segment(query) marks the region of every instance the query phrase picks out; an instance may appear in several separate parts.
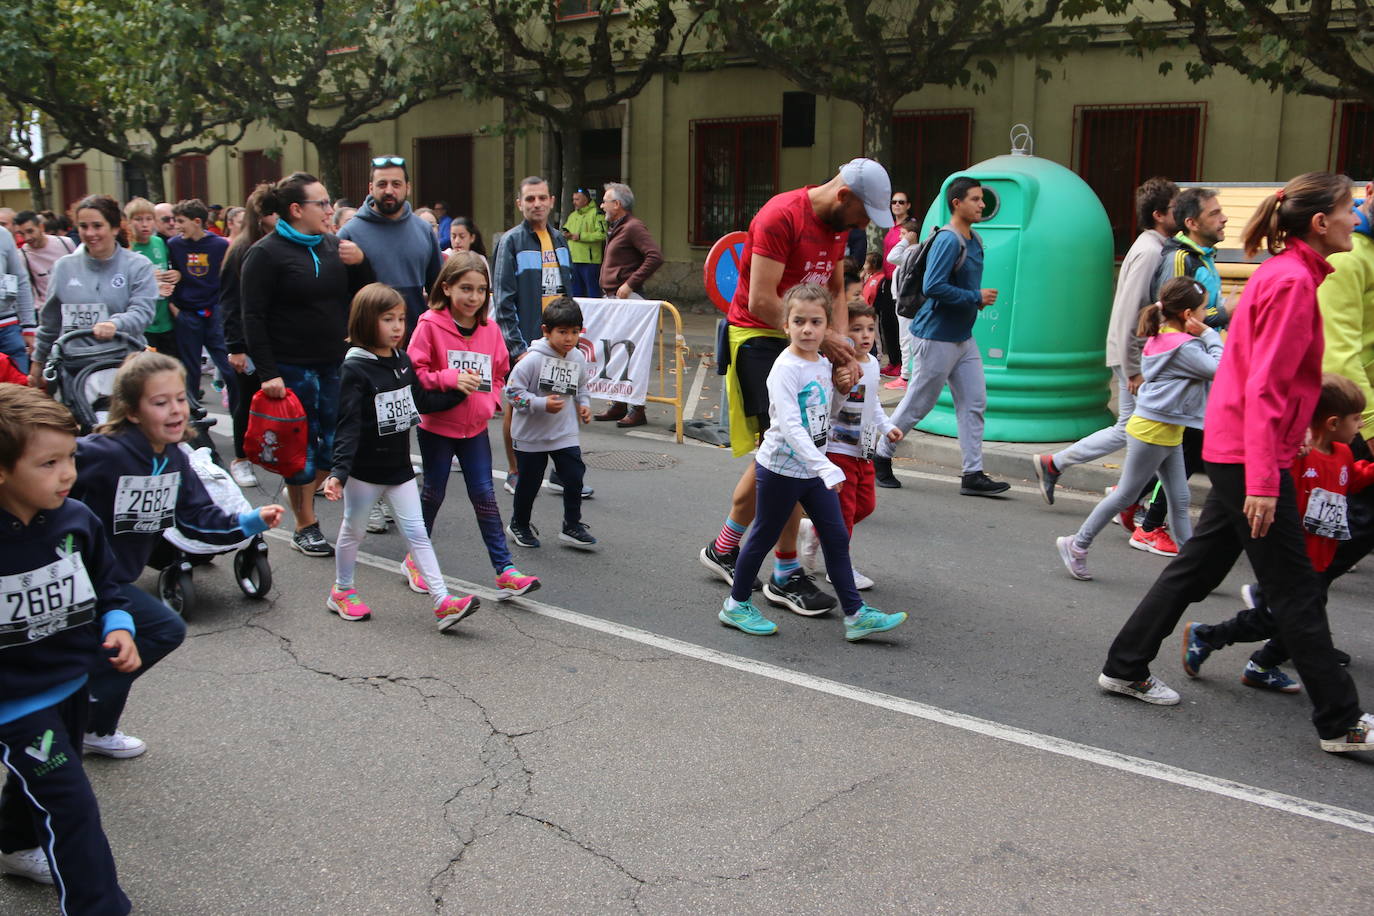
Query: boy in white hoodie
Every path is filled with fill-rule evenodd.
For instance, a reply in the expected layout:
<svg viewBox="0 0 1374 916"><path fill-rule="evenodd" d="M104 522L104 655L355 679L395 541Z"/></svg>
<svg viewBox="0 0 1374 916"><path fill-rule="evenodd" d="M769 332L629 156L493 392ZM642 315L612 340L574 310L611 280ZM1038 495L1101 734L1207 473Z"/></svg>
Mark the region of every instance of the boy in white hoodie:
<svg viewBox="0 0 1374 916"><path fill-rule="evenodd" d="M530 522L532 508L550 458L564 486L564 517L559 540L577 549L595 549L597 542L581 519L582 487L585 468L581 455L578 424L591 421L590 398L586 391L588 369L584 355L576 348L584 325L580 308L573 299L563 296L551 301L542 313L542 340L533 343L515 366L506 386L506 396L512 408L512 434L519 477L515 492L513 513L506 532L519 547L539 548L538 532Z"/></svg>

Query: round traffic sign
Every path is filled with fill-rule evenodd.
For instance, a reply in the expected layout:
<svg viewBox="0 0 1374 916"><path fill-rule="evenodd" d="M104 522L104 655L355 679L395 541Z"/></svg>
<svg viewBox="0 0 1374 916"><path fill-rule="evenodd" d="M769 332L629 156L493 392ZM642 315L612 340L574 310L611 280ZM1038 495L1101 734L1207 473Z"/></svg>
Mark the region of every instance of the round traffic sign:
<svg viewBox="0 0 1374 916"><path fill-rule="evenodd" d="M704 266L704 280L706 291L713 304L722 312L727 312L737 287L748 235L743 231L734 231L720 238L709 251Z"/></svg>

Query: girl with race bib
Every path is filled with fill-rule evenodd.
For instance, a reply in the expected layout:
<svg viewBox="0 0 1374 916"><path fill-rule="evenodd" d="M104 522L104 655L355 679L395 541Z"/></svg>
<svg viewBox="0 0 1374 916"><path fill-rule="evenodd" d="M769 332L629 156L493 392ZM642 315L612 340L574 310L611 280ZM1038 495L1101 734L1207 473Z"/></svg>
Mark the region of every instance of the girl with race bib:
<svg viewBox="0 0 1374 916"><path fill-rule="evenodd" d="M188 536L209 543L234 544L277 525L284 510L276 504L230 517L211 500L185 454L177 447L187 434L189 414L182 363L170 356L149 351L128 356L115 377L108 420L91 435L78 439L76 458L78 477L70 495L88 506L100 518L113 549L115 561L112 574L136 626L135 640L144 666L132 674L103 669L90 678L91 713L85 751L115 758L135 757L147 750L144 742L121 732L118 724L133 681L177 647L185 637L186 625L169 606L135 586L164 530L174 526Z"/></svg>
<svg viewBox="0 0 1374 916"><path fill-rule="evenodd" d="M78 330L90 330L98 341L111 340L116 332L131 336L138 347L146 346L144 331L153 321L158 291L153 264L145 257L120 246L117 241L122 225L122 213L116 201L105 195L93 195L82 199L76 206L77 226L82 242L76 251L56 261L49 279L47 297L39 312L39 325L30 372L31 385L40 386L51 345L63 334Z"/></svg>
<svg viewBox="0 0 1374 916"><path fill-rule="evenodd" d="M831 302L829 290L814 284L800 284L787 291L782 300L783 325L791 344L777 358L767 378L770 423L756 455L756 516L738 555L732 589L717 617L722 623L754 636L772 635L778 627L759 612L751 602L753 582L765 558L799 503L809 515L844 612L845 638L852 642L894 628L907 619L906 613L887 614L865 605L856 587L849 555L849 539L838 495L847 475L823 451L829 437L831 415L836 411L832 363L818 352L830 322Z"/></svg>
<svg viewBox="0 0 1374 916"><path fill-rule="evenodd" d="M421 385L429 389L460 388L468 396L455 408L422 416L417 436L425 475L421 501L426 531L432 536L437 513L444 503L454 457L460 463L467 492L500 589L506 596L519 596L540 587L538 578L521 573L512 561L493 486L491 452L487 427L499 404L511 363L501 330L489 317L489 280L484 258L474 252L459 250L452 252L430 290L427 311L420 317L408 349ZM406 568L413 587L423 591L426 584L419 570L409 561Z"/></svg>
<svg viewBox="0 0 1374 916"><path fill-rule="evenodd" d="M385 284L373 283L363 287L353 298L348 328L351 345L341 368L337 427L332 469L325 485L325 494L331 501L344 500L344 512L336 548L336 580L325 605L346 621L368 620L372 612L353 586L356 560L371 507L383 496L392 508L399 528L411 547L402 569L412 590L432 595L437 626L443 632L479 608L477 596L456 597L449 595L425 527L410 454L410 430L424 413L453 408L478 384L474 376L461 376L444 391L422 388L406 351L399 348L406 331L406 307L400 294ZM408 571L418 567L416 577Z"/></svg>

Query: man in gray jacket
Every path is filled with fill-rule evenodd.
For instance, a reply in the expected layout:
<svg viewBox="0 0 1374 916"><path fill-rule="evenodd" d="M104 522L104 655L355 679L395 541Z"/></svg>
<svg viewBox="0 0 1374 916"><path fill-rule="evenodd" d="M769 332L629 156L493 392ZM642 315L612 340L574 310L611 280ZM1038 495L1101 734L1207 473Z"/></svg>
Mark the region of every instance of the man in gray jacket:
<svg viewBox="0 0 1374 916"><path fill-rule="evenodd" d="M9 231L0 231L0 351L8 355L17 369L27 373L29 368L29 352L32 346L37 323L31 286L26 262Z"/></svg>
<svg viewBox="0 0 1374 916"><path fill-rule="evenodd" d="M1142 230L1123 260L1119 272L1106 341L1106 365L1111 370L1118 389L1118 419L1115 425L1089 435L1053 455L1035 454L1032 460L1044 500L1053 505L1057 480L1067 468L1099 458L1124 448L1126 444L1125 426L1134 411L1135 395L1143 380L1140 367L1143 342L1135 333L1140 311L1149 304L1151 287L1159 268L1165 244L1176 230L1170 207L1178 191L1177 186L1167 178L1153 177L1136 190L1137 217Z"/></svg>

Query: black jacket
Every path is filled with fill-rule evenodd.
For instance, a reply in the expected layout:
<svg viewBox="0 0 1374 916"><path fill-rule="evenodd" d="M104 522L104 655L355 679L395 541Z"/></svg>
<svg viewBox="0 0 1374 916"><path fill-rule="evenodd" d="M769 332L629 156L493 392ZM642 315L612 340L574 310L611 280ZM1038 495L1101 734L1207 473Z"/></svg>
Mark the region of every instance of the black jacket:
<svg viewBox="0 0 1374 916"><path fill-rule="evenodd" d="M242 316L241 281L242 266L249 246L239 244L232 245L221 267L220 311L222 318L226 348L229 353L247 353Z"/></svg>
<svg viewBox="0 0 1374 916"><path fill-rule="evenodd" d="M345 266L338 254L338 238L326 234L314 251L319 260L318 273L310 249L273 232L254 244L245 257L241 274L239 296L248 355L253 359L260 380L266 381L280 376L278 362L305 366L338 365L347 350L347 324L353 294L376 278L367 260L355 266Z"/></svg>
<svg viewBox="0 0 1374 916"><path fill-rule="evenodd" d="M418 413L434 413L457 406L467 397L464 392L423 389L405 350L395 350L390 357L379 357L365 349L354 347L349 350L340 372L339 410L331 475L345 483L350 475L371 484L395 486L415 477L411 459L409 430L418 423ZM378 413L379 399L387 412L379 422ZM409 391L409 400L402 392Z"/></svg>

